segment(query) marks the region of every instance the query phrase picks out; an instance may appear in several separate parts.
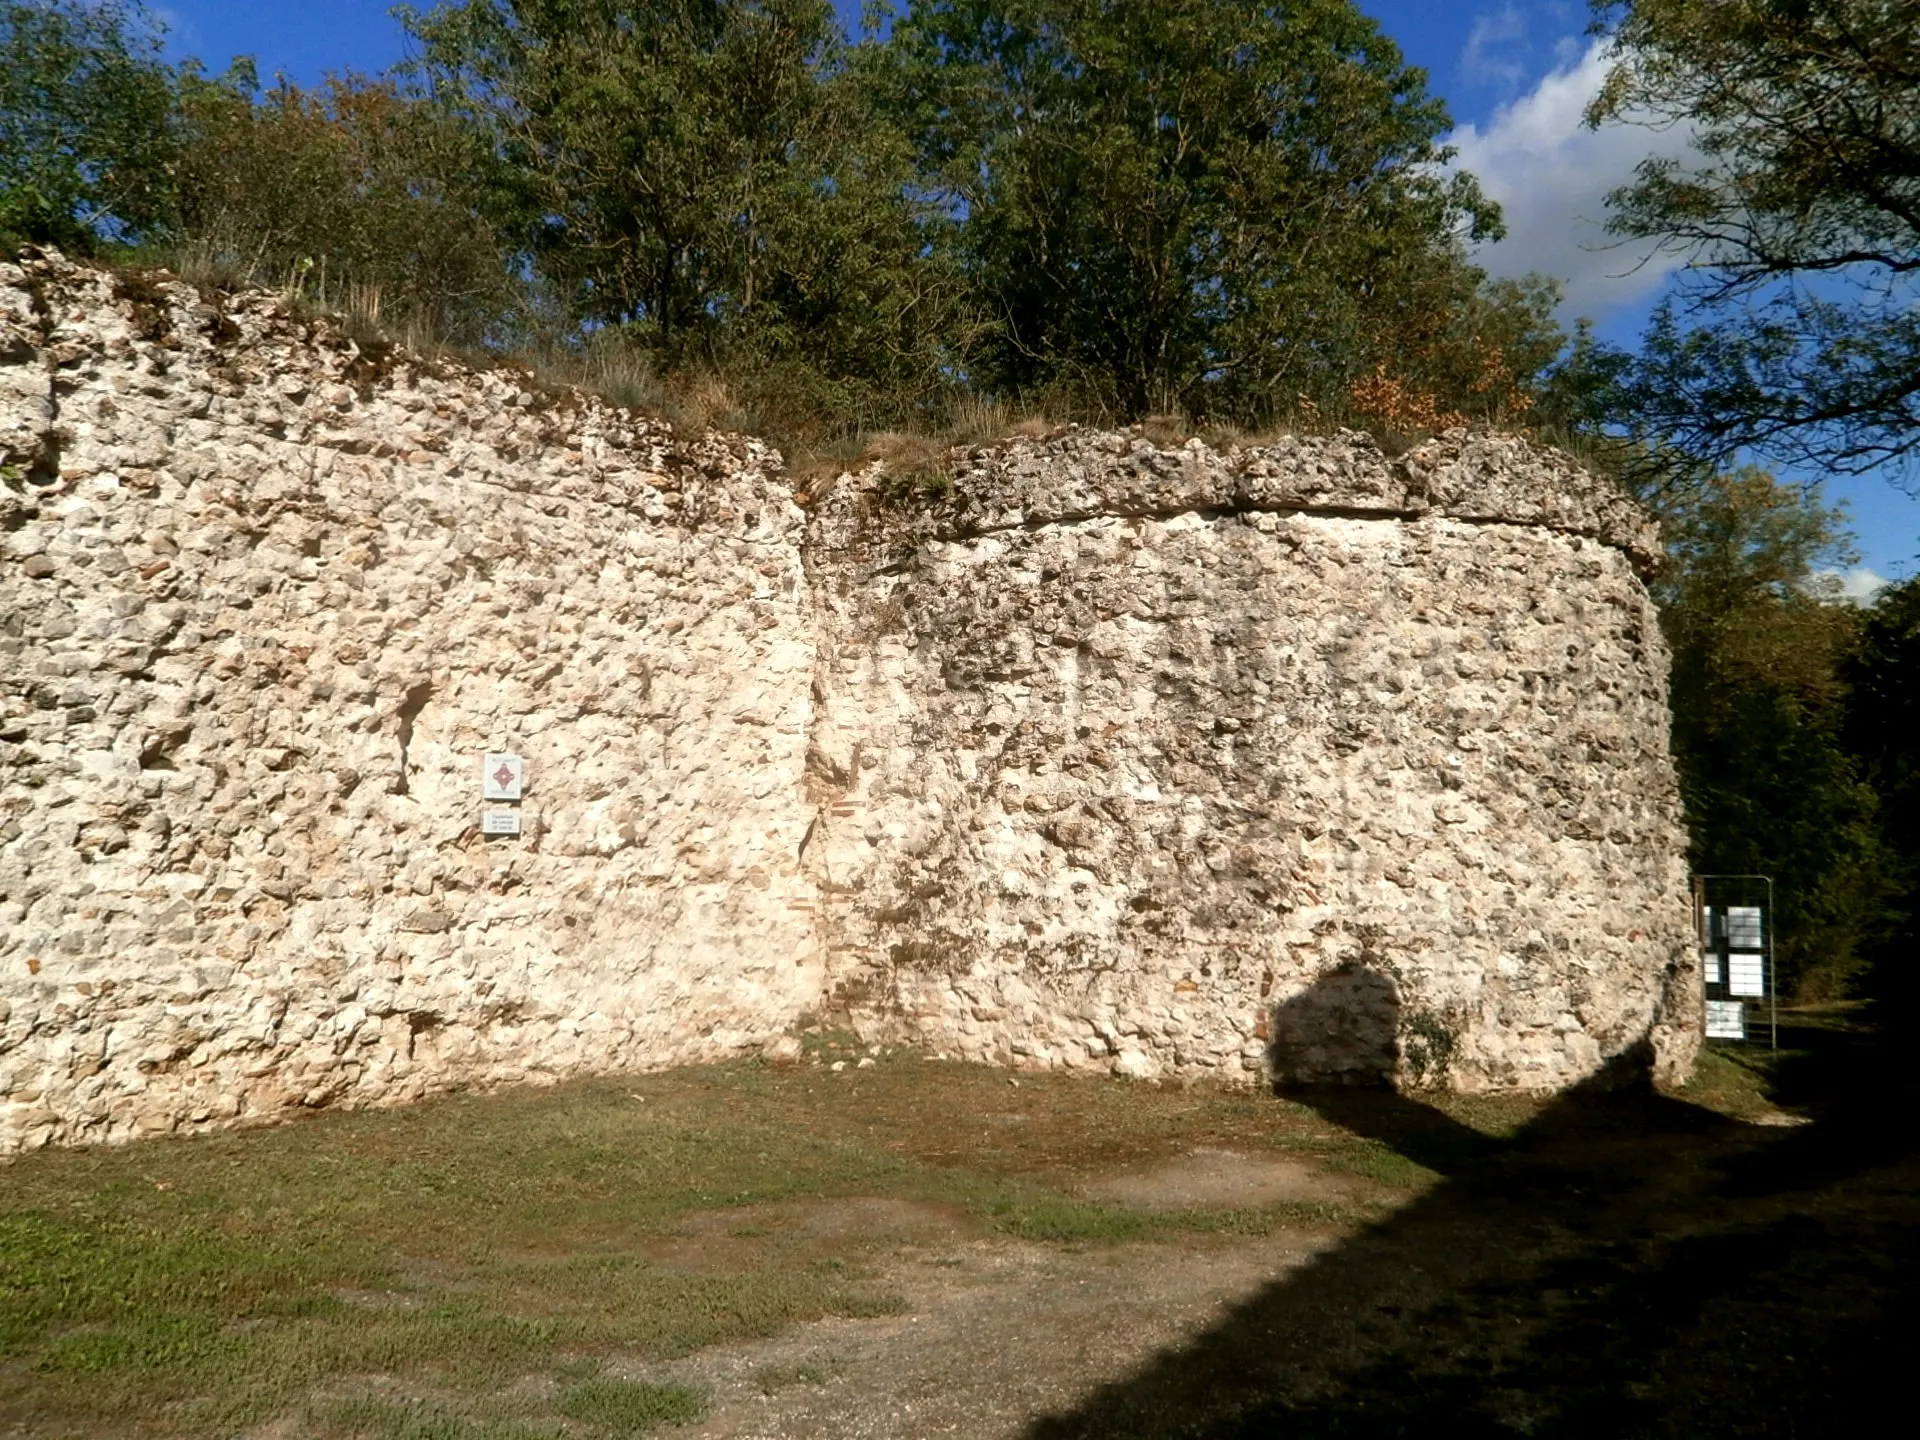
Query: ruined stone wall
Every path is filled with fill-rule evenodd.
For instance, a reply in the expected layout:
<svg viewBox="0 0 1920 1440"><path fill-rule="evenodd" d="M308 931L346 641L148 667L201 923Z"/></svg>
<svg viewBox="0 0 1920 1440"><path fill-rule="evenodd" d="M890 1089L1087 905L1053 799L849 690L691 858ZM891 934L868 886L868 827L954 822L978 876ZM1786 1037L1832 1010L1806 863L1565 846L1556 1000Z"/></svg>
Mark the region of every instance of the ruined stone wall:
<svg viewBox="0 0 1920 1440"><path fill-rule="evenodd" d="M1221 456L1196 443L1167 452L1138 437L1080 433L978 454L943 503L908 521L868 494L843 490L819 520L811 559L832 614L811 766L825 802L816 846L837 941L834 975L868 1025L977 1059L1165 1074L1379 1077L1465 1089L1554 1089L1591 1074L1652 1031L1670 1070L1687 1067L1698 1039L1681 831L1667 743L1666 660L1653 608L1633 569L1655 557L1646 519L1569 463L1503 439L1444 438L1391 463L1366 436L1299 441Z"/></svg>
<svg viewBox="0 0 1920 1440"><path fill-rule="evenodd" d="M867 1032L997 1062L1240 1079L1393 1073L1404 1083L1552 1089L1652 1035L1669 1070L1685 1069L1699 1036L1658 633L1636 570L1654 554L1644 519L1571 465L1505 440L1451 436L1394 461L1357 435L1219 453L1080 431L976 453L938 503L903 509L851 475L802 513L771 450L736 437L689 438L593 401L536 394L526 381L361 345L264 297L209 297L178 283L117 280L47 257L0 269L0 1150L194 1129L331 1104L393 1103L444 1088L706 1060L757 1048L810 1012L839 1012ZM505 748L529 759L524 837L481 836L478 756Z"/></svg>
<svg viewBox="0 0 1920 1440"><path fill-rule="evenodd" d="M49 261L0 279L0 947L0 1147L117 1139L311 1106L401 1100L438 1088L716 1058L764 1042L818 995L823 978L797 852L808 822L800 785L813 658L811 605L798 553L802 521L763 446L712 436L696 445L596 404L555 408L510 376L380 360L326 328L285 318L271 299L205 300L185 285L131 286ZM480 836L479 755L504 748L528 759L524 838Z"/></svg>

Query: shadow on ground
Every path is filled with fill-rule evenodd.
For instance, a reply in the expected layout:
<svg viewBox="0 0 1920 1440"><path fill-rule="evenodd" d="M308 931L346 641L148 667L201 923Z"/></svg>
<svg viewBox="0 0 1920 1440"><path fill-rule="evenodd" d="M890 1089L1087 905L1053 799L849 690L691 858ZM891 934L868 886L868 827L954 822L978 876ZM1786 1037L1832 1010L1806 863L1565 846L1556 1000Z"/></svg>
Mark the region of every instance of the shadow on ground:
<svg viewBox="0 0 1920 1440"><path fill-rule="evenodd" d="M1746 1124L1653 1092L1627 1064L1558 1100L1511 1139L1494 1139L1392 1091L1354 1087L1291 1092L1337 1123L1386 1143L1446 1178L1419 1200L1256 1295L1195 1341L1097 1393L1073 1413L1046 1417L1029 1428L1031 1440L1077 1437L1322 1436L1824 1436L1906 1431L1911 1421L1909 1326L1920 1299L1920 1165L1905 1047L1886 1034L1817 1029L1782 1033L1793 1058L1772 1071L1773 1099L1807 1110L1814 1122L1794 1129ZM1368 987L1348 976L1332 1002L1346 1014Z"/></svg>

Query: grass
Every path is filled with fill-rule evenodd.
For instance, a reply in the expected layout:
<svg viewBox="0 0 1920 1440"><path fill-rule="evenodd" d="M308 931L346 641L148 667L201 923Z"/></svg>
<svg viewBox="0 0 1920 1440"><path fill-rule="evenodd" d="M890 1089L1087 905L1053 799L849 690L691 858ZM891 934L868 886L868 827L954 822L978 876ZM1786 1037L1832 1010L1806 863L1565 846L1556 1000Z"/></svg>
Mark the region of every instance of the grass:
<svg viewBox="0 0 1920 1440"><path fill-rule="evenodd" d="M6 1167L0 1212L0 1417L38 1433L209 1433L299 1414L316 1435L502 1435L594 1425L616 1405L653 1406L664 1424L688 1404L598 1378L565 1388L566 1369L587 1360L653 1363L824 1317L885 1314L899 1304L880 1276L887 1236L812 1234L779 1207L869 1196L948 1209L971 1229L1044 1242L1119 1243L1158 1234L1261 1233L1280 1224L1340 1224L1331 1206L1214 1212L1138 1212L1074 1198L1074 1178L1090 1166L1144 1163L1196 1143L1300 1147L1366 1172L1369 1142L1348 1142L1305 1110L1249 1095L1152 1089L1041 1077L1013 1087L997 1072L894 1055L863 1071L735 1065L628 1080L446 1099L406 1110L328 1116L283 1129L26 1157ZM546 1383L508 1415L490 1415L480 1401L530 1379ZM820 1037L812 1047L822 1058L855 1054L846 1037ZM403 1394L362 1394L372 1377L389 1377Z"/></svg>
<svg viewBox="0 0 1920 1440"><path fill-rule="evenodd" d="M770 1396L797 1386L820 1387L829 1383L841 1367L835 1360L811 1360L794 1365L762 1367L754 1372L752 1379L762 1394Z"/></svg>
<svg viewBox="0 0 1920 1440"><path fill-rule="evenodd" d="M1799 1051L1777 1052L1758 1047L1706 1047L1698 1059L1694 1075L1682 1092L1686 1098L1739 1119L1755 1121L1772 1112L1773 1108L1762 1097L1763 1088L1783 1059L1797 1058Z"/></svg>
<svg viewBox="0 0 1920 1440"><path fill-rule="evenodd" d="M1040 1244L1117 1245L1156 1239L1198 1244L1289 1227L1346 1230L1435 1182L1437 1172L1305 1105L1253 1094L1006 1073L898 1053L835 1073L833 1059L871 1058L847 1035L808 1036L809 1062L785 1070L749 1063L441 1100L402 1110L323 1116L286 1128L27 1156L0 1168L0 1431L83 1436L235 1433L273 1421L297 1436L494 1438L644 1433L697 1415L698 1394L646 1381L644 1367L823 1318L887 1315L901 1304L885 1280L888 1261L927 1237L845 1207L888 1205L903 1215L937 1214L964 1236L997 1233ZM1152 1165L1200 1146L1296 1155L1391 1191L1380 1200L1212 1210L1147 1210L1082 1198L1083 1177ZM1536 1107L1526 1100L1459 1100L1443 1125L1456 1144L1518 1128Z"/></svg>
<svg viewBox="0 0 1920 1440"><path fill-rule="evenodd" d="M337 1440L470 1440L567 1440L563 1431L510 1418L478 1418L447 1405L426 1401L361 1397L316 1408L308 1418L319 1432Z"/></svg>
<svg viewBox="0 0 1920 1440"><path fill-rule="evenodd" d="M1914 1144L1912 1042L1883 1016L1782 1014L1781 1049L1711 1048L1694 1083L1666 1095L1584 1086L1540 1107L1519 1125L1505 1102L1426 1103L1322 1094L1316 1107L1437 1167L1446 1177L1376 1223L1346 1232L1308 1265L1251 1294L1126 1375L1025 1431L1035 1440L1167 1440L1191 1435L1402 1436L1430 1433L1575 1436L1846 1435L1865 1433L1904 1402L1905 1316L1920 1279L1920 1152Z"/></svg>
<svg viewBox="0 0 1920 1440"><path fill-rule="evenodd" d="M612 1379L600 1379L569 1387L561 1396L559 1408L564 1415L620 1434L643 1434L664 1425L684 1423L699 1419L705 1408L704 1396L686 1387Z"/></svg>

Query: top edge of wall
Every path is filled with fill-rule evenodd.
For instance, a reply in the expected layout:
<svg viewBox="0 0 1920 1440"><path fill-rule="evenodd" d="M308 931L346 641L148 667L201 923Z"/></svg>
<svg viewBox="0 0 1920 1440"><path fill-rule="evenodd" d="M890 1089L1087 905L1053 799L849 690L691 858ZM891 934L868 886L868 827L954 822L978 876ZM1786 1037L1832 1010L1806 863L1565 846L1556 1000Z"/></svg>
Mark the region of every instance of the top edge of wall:
<svg viewBox="0 0 1920 1440"><path fill-rule="evenodd" d="M1623 552L1643 575L1657 570L1663 560L1657 526L1638 503L1564 454L1511 434L1453 429L1390 457L1371 434L1346 429L1330 435L1286 436L1264 444L1216 449L1198 438L1163 447L1141 433L1071 427L1043 437L1019 437L951 455L952 481L909 507L888 504L883 463L844 477L822 501L820 529L827 547L865 552L884 536L898 543L951 540L1104 516L1155 518L1188 513L1297 513L1407 521L1428 518L1535 527L1590 539Z"/></svg>
<svg viewBox="0 0 1920 1440"><path fill-rule="evenodd" d="M1068 426L1043 436L1017 436L947 454L950 482L905 504L889 500L882 461L842 475L799 498L815 509L811 542L828 551L884 558L923 543L1107 516L1154 517L1191 513L1287 512L1400 520L1432 518L1536 527L1587 538L1621 551L1644 576L1660 569L1662 553L1656 524L1632 499L1561 452L1497 431L1454 429L1390 457L1372 435L1352 430L1216 449L1198 438L1162 446L1141 432ZM712 429L696 436L573 387L542 384L523 366L478 364L351 332L348 323L265 290L217 291L164 271L118 272L29 246L0 265L0 353L48 352L56 365L92 347L144 342L223 365L237 384L284 385L303 368L358 394L457 387L506 415L540 416L537 444L563 447L579 435L638 451L668 469L755 471L771 480L786 468L778 451L758 438Z"/></svg>
<svg viewBox="0 0 1920 1440"><path fill-rule="evenodd" d="M668 468L713 472L717 467L771 474L785 469L778 451L755 437L713 429L694 434L658 416L613 403L578 387L544 381L524 363L458 355L411 346L285 294L263 289L228 289L198 282L164 269L118 270L71 258L52 248L25 246L0 261L0 357L38 352L57 368L82 362L85 354L145 345L186 363L216 367L232 385L283 389L295 383L336 385L362 401L417 390L426 409L438 391L461 390L500 416L538 417L540 442L563 445L573 436L587 436L643 454Z"/></svg>

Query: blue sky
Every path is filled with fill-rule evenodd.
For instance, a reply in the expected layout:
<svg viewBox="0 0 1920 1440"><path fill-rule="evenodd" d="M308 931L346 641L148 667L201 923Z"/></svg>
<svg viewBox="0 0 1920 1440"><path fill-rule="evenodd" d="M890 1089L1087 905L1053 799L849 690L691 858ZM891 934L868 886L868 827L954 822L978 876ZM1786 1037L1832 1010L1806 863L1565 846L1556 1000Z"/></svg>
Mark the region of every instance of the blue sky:
<svg viewBox="0 0 1920 1440"><path fill-rule="evenodd" d="M1567 283L1566 317L1591 316L1603 338L1632 347L1672 271L1668 261L1610 247L1600 228L1605 192L1629 178L1635 163L1656 147L1679 148L1685 136L1616 128L1594 134L1580 126L1580 114L1604 71L1604 60L1585 32L1588 8L1579 0L1492 0L1479 4L1424 0L1359 0L1450 105L1461 163L1478 175L1506 212L1510 237L1478 258L1497 275L1541 270ZM157 0L154 8L169 26L174 56L195 55L217 70L236 54L252 55L265 76L280 72L309 84L329 70L380 71L402 56L403 34L389 14L391 0L310 0L297 6L272 0ZM1920 502L1877 477L1835 477L1826 493L1849 504L1866 569L1853 583L1911 574L1920 555ZM842 16L857 23L858 0L835 0Z"/></svg>

